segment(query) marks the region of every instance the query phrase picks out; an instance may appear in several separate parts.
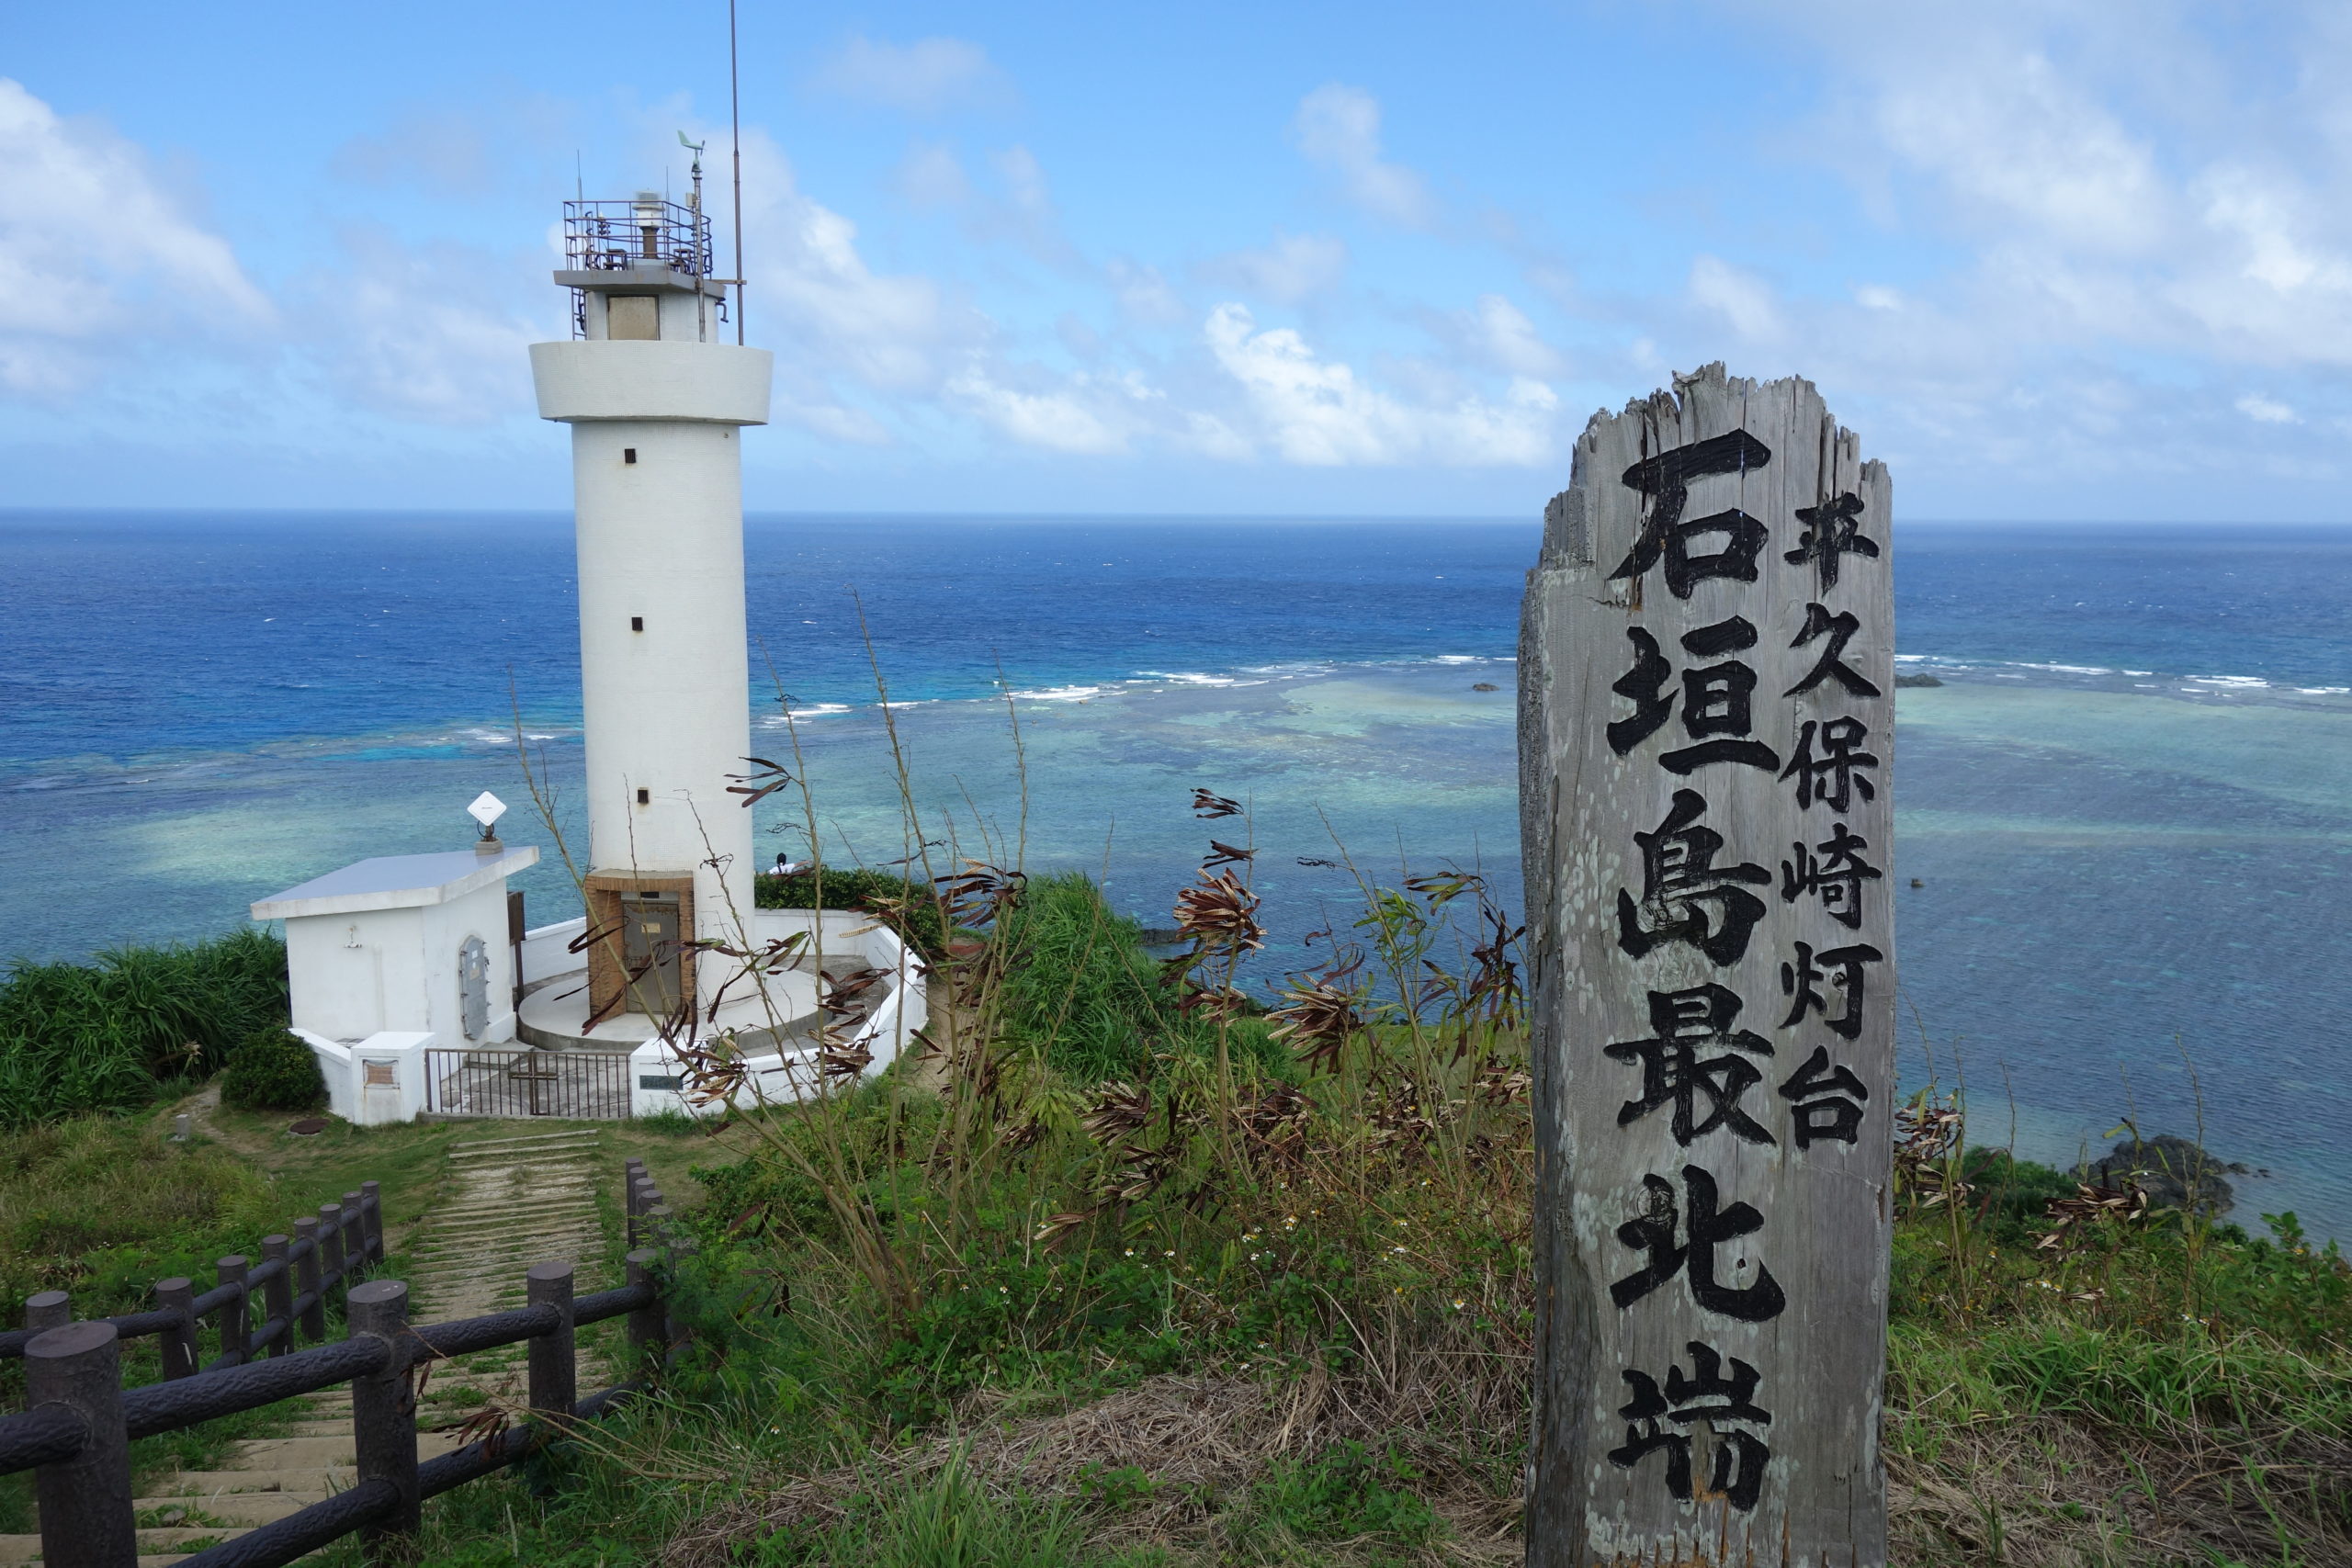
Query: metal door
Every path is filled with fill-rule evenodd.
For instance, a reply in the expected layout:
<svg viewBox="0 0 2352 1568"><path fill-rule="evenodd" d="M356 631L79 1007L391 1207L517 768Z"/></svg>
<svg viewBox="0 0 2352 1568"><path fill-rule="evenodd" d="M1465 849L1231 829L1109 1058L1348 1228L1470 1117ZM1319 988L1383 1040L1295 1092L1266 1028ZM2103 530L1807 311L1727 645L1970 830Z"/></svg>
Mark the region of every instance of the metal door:
<svg viewBox="0 0 2352 1568"><path fill-rule="evenodd" d="M622 910L624 928L624 964L631 998L628 1010L660 1017L676 1009L682 993L682 950L680 941L680 901L674 894L640 893L623 896Z"/></svg>

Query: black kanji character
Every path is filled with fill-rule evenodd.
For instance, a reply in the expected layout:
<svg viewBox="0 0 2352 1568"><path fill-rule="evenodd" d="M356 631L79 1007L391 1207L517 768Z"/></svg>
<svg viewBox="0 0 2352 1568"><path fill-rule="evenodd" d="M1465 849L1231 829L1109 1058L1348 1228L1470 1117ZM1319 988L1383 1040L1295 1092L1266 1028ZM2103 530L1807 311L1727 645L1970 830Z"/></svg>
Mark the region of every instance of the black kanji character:
<svg viewBox="0 0 2352 1568"><path fill-rule="evenodd" d="M1751 668L1735 660L1682 671L1681 723L1696 744L1667 752L1658 759L1661 767L1682 777L1711 762L1735 762L1777 772L1781 764L1776 751L1752 738L1752 694L1758 680ZM1622 757L1662 727L1673 711L1673 701L1665 692L1674 671L1650 633L1640 627L1626 628L1634 650L1634 665L1611 689L1634 703L1634 713L1606 727L1611 749ZM1758 637L1753 624L1736 616L1685 634L1679 640L1687 651L1706 659L1755 647Z"/></svg>
<svg viewBox="0 0 2352 1568"><path fill-rule="evenodd" d="M1847 1066L1833 1064L1825 1046L1817 1046L1803 1066L1777 1091L1792 1103L1795 1112L1794 1139L1800 1151L1816 1141L1838 1141L1855 1145L1869 1097L1868 1088Z"/></svg>
<svg viewBox="0 0 2352 1568"><path fill-rule="evenodd" d="M1654 1451L1667 1453L1667 1485L1670 1496L1692 1502L1691 1435L1663 1431L1661 1422L1685 1427L1705 1419L1715 1439L1708 1495L1724 1497L1741 1511L1751 1511L1759 1498L1765 1468L1770 1458L1769 1447L1753 1433L1720 1427L1726 1421L1770 1426L1772 1416L1753 1401L1761 1375L1752 1365L1732 1357L1730 1378L1721 1375L1721 1354L1702 1342L1686 1342L1692 1359L1692 1374L1686 1379L1679 1365L1669 1364L1665 1390L1646 1373L1628 1370L1620 1373L1633 1388L1633 1396L1617 1413L1628 1423L1624 1445L1607 1455L1619 1468L1631 1469Z"/></svg>
<svg viewBox="0 0 2352 1568"><path fill-rule="evenodd" d="M1650 499L1641 530L1624 560L1610 574L1611 580L1640 577L1663 558L1668 587L1678 597L1687 600L1698 581L1718 577L1750 582L1758 581L1757 559L1769 536L1764 524L1735 509L1687 523L1682 520L1690 479L1710 475L1737 473L1763 466L1770 460L1770 450L1744 431L1711 438L1642 460L1623 470L1623 482ZM1712 533L1728 536L1724 548L1713 554L1691 554L1691 540Z"/></svg>
<svg viewBox="0 0 2352 1568"><path fill-rule="evenodd" d="M1611 691L1633 701L1635 710L1631 716L1611 722L1605 729L1613 752L1622 757L1664 725L1672 713L1673 700L1666 694L1666 686L1672 675L1672 666L1662 653L1655 637L1641 626L1628 626L1625 632L1634 649L1634 666L1612 684Z"/></svg>
<svg viewBox="0 0 2352 1568"><path fill-rule="evenodd" d="M1647 993L1654 1038L1610 1044L1603 1049L1611 1058L1643 1066L1644 1080L1641 1097L1622 1105L1617 1124L1626 1125L1669 1101L1674 1106L1671 1127L1678 1143L1686 1147L1696 1138L1722 1126L1749 1144L1773 1144L1771 1134L1740 1109L1739 1099L1763 1077L1759 1070L1740 1055L1720 1055L1701 1060L1699 1047L1718 1046L1766 1055L1774 1054L1769 1040L1749 1031L1732 1029L1743 1003L1735 992L1720 985L1709 984L1687 989ZM1696 1118L1697 1100L1703 1095L1708 1102L1704 1120Z"/></svg>
<svg viewBox="0 0 2352 1568"><path fill-rule="evenodd" d="M1856 794L1865 801L1875 797L1875 785L1859 771L1879 766L1877 755L1859 749L1868 739L1868 727L1860 719L1843 716L1822 721L1804 720L1796 749L1779 778L1796 777L1799 807L1807 809L1817 800L1840 815L1847 813ZM1814 755L1816 732L1822 748L1820 758Z"/></svg>
<svg viewBox="0 0 2352 1568"><path fill-rule="evenodd" d="M1825 590L1837 585L1843 553L1875 558L1881 554L1877 543L1859 534L1859 519L1864 504L1853 492L1841 492L1833 500L1815 506L1795 509L1794 516L1806 525L1796 549L1786 552L1783 558L1789 564L1817 563L1820 581Z"/></svg>
<svg viewBox="0 0 2352 1568"><path fill-rule="evenodd" d="M1763 901L1736 884L1770 884L1771 875L1761 867L1745 863L1719 869L1713 864L1724 841L1718 832L1692 825L1708 807L1698 792L1682 788L1674 794L1670 812L1655 832L1634 834L1643 858L1645 891L1639 904L1623 888L1617 899L1620 948L1637 959L1668 941L1690 941L1719 966L1735 963L1744 953L1752 930L1767 911Z"/></svg>
<svg viewBox="0 0 2352 1568"><path fill-rule="evenodd" d="M1785 902L1794 902L1802 894L1815 894L1831 918L1854 929L1861 924L1860 883L1867 879L1882 879L1883 872L1861 859L1861 852L1869 847L1866 840L1851 832L1843 821L1835 822L1830 839L1817 845L1817 854L1801 842L1792 843L1794 860L1781 862L1781 897Z"/></svg>
<svg viewBox="0 0 2352 1568"><path fill-rule="evenodd" d="M1831 615L1824 605L1809 602L1804 625L1791 647L1798 649L1826 634L1830 644L1808 675L1782 694L1792 696L1810 691L1826 678L1833 678L1852 695L1881 696L1881 689L1842 660L1844 648L1860 630L1860 620L1849 611Z"/></svg>
<svg viewBox="0 0 2352 1568"><path fill-rule="evenodd" d="M1781 1027L1787 1028L1800 1023L1810 1010L1821 1013L1826 1027L1849 1039L1858 1038L1861 1030L1865 988L1864 964L1883 961L1883 955L1877 948L1862 943L1822 952L1816 956L1809 943L1798 942L1796 963L1783 963L1781 968L1782 992L1793 998L1792 1010ZM1844 1008L1838 1017L1830 1017L1827 1000L1815 987L1825 978L1844 994ZM1829 974L1830 969L1840 971L1833 979Z"/></svg>
<svg viewBox="0 0 2352 1568"><path fill-rule="evenodd" d="M1718 1190L1714 1178L1703 1169L1687 1165L1681 1171L1689 1199L1688 1245L1678 1245L1678 1205L1673 1185L1654 1174L1643 1176L1646 1202L1644 1214L1619 1226L1615 1234L1623 1245L1647 1252L1649 1260L1637 1271L1611 1284L1611 1300L1623 1310L1687 1269L1691 1296L1702 1309L1742 1321L1763 1322L1777 1316L1785 1307L1785 1294L1768 1269L1758 1262L1755 1283L1742 1288L1717 1282L1715 1251L1723 1244L1761 1230L1762 1215L1749 1204L1737 1201L1717 1211Z"/></svg>

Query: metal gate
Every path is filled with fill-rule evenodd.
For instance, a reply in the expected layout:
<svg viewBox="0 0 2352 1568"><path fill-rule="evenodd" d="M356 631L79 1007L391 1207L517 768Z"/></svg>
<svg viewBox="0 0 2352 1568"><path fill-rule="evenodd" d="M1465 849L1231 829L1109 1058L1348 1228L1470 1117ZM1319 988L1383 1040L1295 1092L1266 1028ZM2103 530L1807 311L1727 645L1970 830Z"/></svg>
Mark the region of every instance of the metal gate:
<svg viewBox="0 0 2352 1568"><path fill-rule="evenodd" d="M494 1117L553 1117L576 1120L627 1119L630 1114L630 1058L626 1053L584 1051L426 1049L425 1111L447 1115Z"/></svg>

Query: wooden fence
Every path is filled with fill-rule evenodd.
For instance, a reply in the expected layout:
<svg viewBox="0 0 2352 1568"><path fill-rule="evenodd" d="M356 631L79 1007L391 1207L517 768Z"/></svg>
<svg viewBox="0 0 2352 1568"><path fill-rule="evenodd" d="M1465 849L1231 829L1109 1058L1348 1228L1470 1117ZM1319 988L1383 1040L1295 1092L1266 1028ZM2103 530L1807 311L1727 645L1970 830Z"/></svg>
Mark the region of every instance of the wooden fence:
<svg viewBox="0 0 2352 1568"><path fill-rule="evenodd" d="M260 1355L281 1357L292 1351L297 1332L315 1345L327 1337L326 1305L384 1258L379 1182L370 1181L292 1224L292 1234L263 1237L258 1265L237 1254L217 1260L214 1287L199 1295L185 1276L159 1280L153 1288L157 1309L99 1320L113 1326L118 1341L153 1336L161 1339L163 1376L167 1382L243 1364ZM0 1359L23 1358L33 1337L73 1322L68 1292L51 1291L27 1299L24 1329L0 1334ZM220 1353L202 1360L203 1329L211 1319ZM265 1316L258 1325L252 1319L256 1303Z"/></svg>
<svg viewBox="0 0 2352 1568"><path fill-rule="evenodd" d="M526 1271L526 1305L515 1310L423 1326L409 1324L408 1286L389 1279L350 1285L345 1292L347 1337L293 1350L294 1331L322 1340L325 1293L383 1258L379 1207L372 1181L338 1209L331 1278L322 1231L299 1241L267 1237L262 1266L223 1258L221 1284L197 1297L184 1280L159 1283L157 1311L79 1323L33 1323L0 1341L26 1361L28 1409L0 1419L0 1472L35 1472L45 1568L134 1568L139 1560L128 1443L349 1382L357 1472L353 1485L334 1496L182 1559L186 1568L277 1568L348 1534L361 1533L375 1559L402 1556L419 1528L421 1501L513 1464L580 1422L603 1416L644 1385L636 1380L579 1398L574 1335L579 1328L625 1315L632 1365L651 1372L673 1338L658 1282L673 1243L668 1207L636 1159L625 1170L629 1238L625 1285L576 1298L571 1262L542 1262ZM416 1372L434 1360L518 1343L527 1344L528 1404L536 1418L422 1463L417 1456ZM121 1385L121 1340L148 1333L164 1337L165 1382L126 1389ZM192 1348L206 1314L220 1319L223 1352L197 1371ZM62 1292L46 1292L28 1303L28 1314L62 1315ZM250 1303L258 1287L268 1318L253 1325Z"/></svg>

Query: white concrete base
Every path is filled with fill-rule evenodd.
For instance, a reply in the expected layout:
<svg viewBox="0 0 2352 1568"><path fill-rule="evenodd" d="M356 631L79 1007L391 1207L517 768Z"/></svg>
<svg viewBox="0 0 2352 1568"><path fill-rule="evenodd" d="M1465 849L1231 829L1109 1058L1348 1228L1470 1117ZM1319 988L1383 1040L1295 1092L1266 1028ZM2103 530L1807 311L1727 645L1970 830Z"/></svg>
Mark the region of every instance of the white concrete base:
<svg viewBox="0 0 2352 1568"><path fill-rule="evenodd" d="M587 971L583 968L548 979L526 994L520 1006L516 1034L525 1043L564 1049L629 1050L661 1036L662 1022L640 1012L621 1012L602 1020L587 1029ZM768 976L763 995L744 986L745 995L729 998L715 1019L698 1017L695 1022L698 1038L712 1038L732 1031L745 1048L771 1048L777 1039L811 1032L817 1022L819 993L816 975L794 969Z"/></svg>

